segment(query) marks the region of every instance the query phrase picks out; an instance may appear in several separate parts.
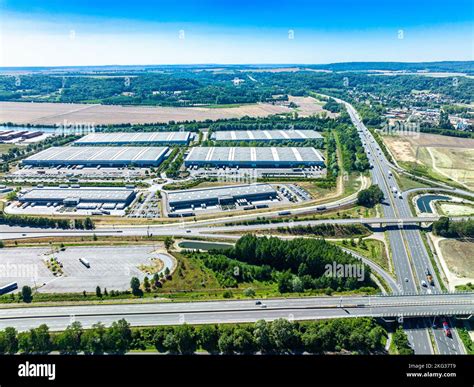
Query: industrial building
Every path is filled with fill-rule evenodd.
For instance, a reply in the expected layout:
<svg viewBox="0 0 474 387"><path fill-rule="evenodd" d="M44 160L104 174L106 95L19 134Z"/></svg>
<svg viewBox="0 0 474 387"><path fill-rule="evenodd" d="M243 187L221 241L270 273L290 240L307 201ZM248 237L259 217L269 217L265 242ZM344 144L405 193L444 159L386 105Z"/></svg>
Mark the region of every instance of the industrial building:
<svg viewBox="0 0 474 387"><path fill-rule="evenodd" d="M315 166L324 166L324 159L321 153L313 147L196 147L192 148L185 160L185 166L200 166L220 167L224 166L248 168L285 168Z"/></svg>
<svg viewBox="0 0 474 387"><path fill-rule="evenodd" d="M55 187L48 187L46 188L34 188L20 196L18 200L22 203L27 203L35 205L61 205L73 207L80 209L94 209L99 208L111 210L118 209L123 209L132 202L135 197L135 191L131 188L94 188L86 187L82 188L72 187L65 188Z"/></svg>
<svg viewBox="0 0 474 387"><path fill-rule="evenodd" d="M254 201L265 201L278 199L278 195L275 189L270 184L252 184L248 185L231 186L175 191L167 193L168 208L170 212L183 209L205 208L211 206L238 205L246 205Z"/></svg>
<svg viewBox="0 0 474 387"><path fill-rule="evenodd" d="M187 145L191 138L191 132L152 132L146 133L124 132L116 133L91 133L74 142L74 145L79 146L105 146L109 145L116 146L130 145L137 146L176 145Z"/></svg>
<svg viewBox="0 0 474 387"><path fill-rule="evenodd" d="M248 142L274 142L274 143L291 141L294 142L303 142L309 140L318 140L322 142L323 138L320 133L313 130L240 130L238 131L217 131L211 134L211 139L217 141Z"/></svg>
<svg viewBox="0 0 474 387"><path fill-rule="evenodd" d="M27 158L22 161L23 165L40 166L47 166L70 165L113 167L130 166L130 165L139 167L156 166L160 165L165 158L169 147L87 147L51 147Z"/></svg>
<svg viewBox="0 0 474 387"><path fill-rule="evenodd" d="M37 137L43 135L43 132L39 131L20 131L9 130L5 131L0 131L0 142L15 140L19 139L24 140L25 140Z"/></svg>

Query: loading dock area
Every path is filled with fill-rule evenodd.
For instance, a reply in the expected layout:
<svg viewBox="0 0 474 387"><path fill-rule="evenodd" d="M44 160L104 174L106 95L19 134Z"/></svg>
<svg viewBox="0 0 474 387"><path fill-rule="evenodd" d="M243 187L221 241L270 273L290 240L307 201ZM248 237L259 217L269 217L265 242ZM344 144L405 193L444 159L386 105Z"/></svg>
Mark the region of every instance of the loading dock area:
<svg viewBox="0 0 474 387"><path fill-rule="evenodd" d="M168 215L172 217L177 216L187 216L190 212L201 211L235 209L235 208L248 209L253 206L268 206L269 203L281 201L275 188L268 184L249 184L247 185L240 185L188 190L166 192L166 196Z"/></svg>
<svg viewBox="0 0 474 387"><path fill-rule="evenodd" d="M22 214L63 214L72 213L88 215L123 215L126 208L136 198L136 191L132 188L90 187L82 188L73 184L72 186L48 187L45 188L37 187L25 192L20 193L18 201L10 204L6 209L7 213Z"/></svg>

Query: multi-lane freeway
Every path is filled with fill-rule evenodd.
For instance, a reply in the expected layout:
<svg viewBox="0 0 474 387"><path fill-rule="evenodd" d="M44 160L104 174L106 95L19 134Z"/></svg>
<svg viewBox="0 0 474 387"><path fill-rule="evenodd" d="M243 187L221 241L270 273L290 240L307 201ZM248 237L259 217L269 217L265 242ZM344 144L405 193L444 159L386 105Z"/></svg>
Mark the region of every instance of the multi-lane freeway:
<svg viewBox="0 0 474 387"><path fill-rule="evenodd" d="M406 292L435 293L440 291L440 285L434 274L434 269L419 231L414 229L387 230L395 270L401 291ZM351 118L359 133L369 159L372 165L371 174L374 183L379 185L385 195L385 202L382 207L385 218L403 218L412 216L406 197L400 194L401 191L395 179L390 172L392 166L387 159L370 132L365 126L354 108L346 102L339 100L340 103L344 103ZM429 324L427 320L421 321L407 323L405 327L410 340L416 353L433 353L429 330ZM455 335L452 339L448 339L438 330L432 329L437 352L445 354L463 353L463 346ZM433 287L426 280L426 273L432 274L434 279ZM423 281L428 284L425 287Z"/></svg>
<svg viewBox="0 0 474 387"><path fill-rule="evenodd" d="M376 296L368 297L355 296L343 297L314 297L260 300L191 302L185 303L164 302L158 303L137 304L42 307L14 307L0 309L0 330L11 325L21 331L45 323L53 330L62 330L73 321L79 321L87 328L99 321L107 325L123 317L134 326L157 325L172 325L186 322L196 324L243 322L254 322L260 319L273 320L279 318L301 320L358 317L377 317L389 320L422 316L435 316L441 314L455 314L468 316L474 313L474 300L470 294L434 294L429 296L409 295Z"/></svg>
<svg viewBox="0 0 474 387"><path fill-rule="evenodd" d="M95 234L105 236L114 236L118 235L127 236L182 236L189 235L198 236L219 235L225 237L225 234L231 232L240 232L242 233L265 229L266 230L274 230L284 227L307 226L312 226L324 224L337 224L341 225L362 224L378 227L395 226L400 229L418 225L431 223L440 218L438 216L414 217L410 215L406 217L380 218L358 218L336 219L325 219L301 221L293 221L293 220L270 223L255 223L247 225L238 224L218 225L211 227L207 224L189 222L169 225L169 224L149 226L125 226L103 227L92 230L68 230L25 227L0 225L0 232L3 239L13 239L49 237L88 236ZM466 219L465 217L451 217L451 221L456 221Z"/></svg>

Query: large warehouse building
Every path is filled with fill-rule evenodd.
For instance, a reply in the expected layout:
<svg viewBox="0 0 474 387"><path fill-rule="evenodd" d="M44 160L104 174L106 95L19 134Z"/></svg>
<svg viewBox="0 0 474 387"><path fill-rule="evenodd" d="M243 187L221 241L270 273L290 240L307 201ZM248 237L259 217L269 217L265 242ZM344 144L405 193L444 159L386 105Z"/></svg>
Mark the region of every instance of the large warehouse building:
<svg viewBox="0 0 474 387"><path fill-rule="evenodd" d="M115 167L132 165L137 167L156 166L160 165L167 153L169 147L51 147L27 158L21 162L26 165L42 166L73 165Z"/></svg>
<svg viewBox="0 0 474 387"><path fill-rule="evenodd" d="M144 133L122 132L120 133L91 133L74 142L74 145L89 146L101 146L112 145L121 146L125 145L142 146L171 145L185 145L189 143L191 136L191 132L160 132Z"/></svg>
<svg viewBox="0 0 474 387"><path fill-rule="evenodd" d="M242 130L240 131L216 131L211 135L211 139L217 141L248 142L274 142L274 143L291 141L294 142L303 142L309 140L318 140L322 141L323 138L320 133L313 130Z"/></svg>
<svg viewBox="0 0 474 387"><path fill-rule="evenodd" d="M321 153L313 147L197 147L192 148L185 160L185 166L204 166L219 167L223 166L249 168L287 168L303 166L324 166L324 159Z"/></svg>
<svg viewBox="0 0 474 387"><path fill-rule="evenodd" d="M276 191L271 185L265 184L253 184L249 185L231 186L200 189L195 189L178 191L174 191L167 193L169 212L182 209L196 208L204 206L213 206L234 204L241 200L249 202L256 201L275 200L278 196Z"/></svg>
<svg viewBox="0 0 474 387"><path fill-rule="evenodd" d="M134 189L124 188L65 188L50 187L46 188L34 188L19 197L20 202L40 205L55 204L78 207L82 206L95 209L101 206L110 209L122 209L132 202L135 197L135 193Z"/></svg>

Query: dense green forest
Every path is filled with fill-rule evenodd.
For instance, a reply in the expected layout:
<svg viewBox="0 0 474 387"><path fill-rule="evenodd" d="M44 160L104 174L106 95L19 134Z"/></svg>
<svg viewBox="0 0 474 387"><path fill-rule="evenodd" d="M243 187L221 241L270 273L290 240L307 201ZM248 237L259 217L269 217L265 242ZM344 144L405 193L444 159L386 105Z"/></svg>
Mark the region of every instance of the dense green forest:
<svg viewBox="0 0 474 387"><path fill-rule="evenodd" d="M268 266L280 273L277 275L279 292L288 292L295 291L295 287L302 289L323 289L327 288L340 291L357 289L365 287L377 287L370 278L370 269L350 254L345 252L340 248L321 239L313 239L299 238L288 241L273 237L257 237L253 235L245 235L238 240L234 248L224 253L229 258L252 265L262 266ZM327 265L335 264L363 265L364 271L363 279L352 276L327 276Z"/></svg>
<svg viewBox="0 0 474 387"><path fill-rule="evenodd" d="M355 172L357 171L362 172L369 169L370 165L359 135L356 128L351 122L348 115L345 111L337 121L335 128L337 135L337 139L339 142L341 149L343 166L345 171L350 172Z"/></svg>
<svg viewBox="0 0 474 387"><path fill-rule="evenodd" d="M453 222L447 217L442 217L433 223L433 230L434 234L444 237L449 238L474 238L474 218Z"/></svg>
<svg viewBox="0 0 474 387"><path fill-rule="evenodd" d="M437 78L418 75L375 76L365 72L360 72L357 64L350 66L346 69L340 72L319 72L309 71L287 72L266 72L252 73L250 78L244 67L235 67L221 71L201 71L191 68L166 68L160 72L148 70L138 71L121 71L90 74L75 72L62 75L42 73L17 76L4 75L0 76L0 100L20 101L76 102L131 105L190 106L197 105L238 104L273 101L287 100L288 95L300 96L307 95L311 90L338 97L347 97L350 90L372 94L391 100L395 105L400 97L407 96L414 90L429 90L460 102L468 103L474 101L474 80L463 76ZM459 64L460 69L472 68L472 63ZM446 67L439 63L436 67L445 71ZM453 78L456 78L456 87L453 87ZM328 106L336 108L330 100ZM339 71L336 64L333 71ZM235 79L241 80L235 83Z"/></svg>

